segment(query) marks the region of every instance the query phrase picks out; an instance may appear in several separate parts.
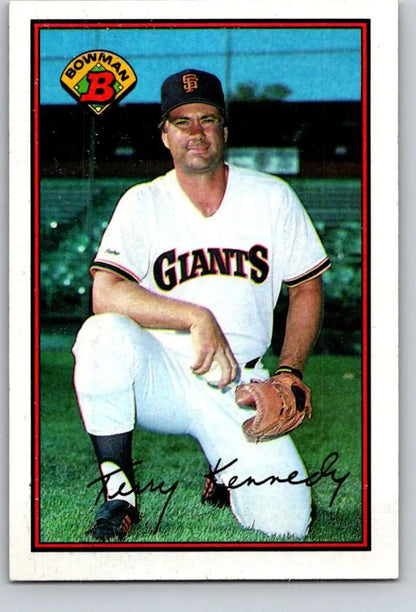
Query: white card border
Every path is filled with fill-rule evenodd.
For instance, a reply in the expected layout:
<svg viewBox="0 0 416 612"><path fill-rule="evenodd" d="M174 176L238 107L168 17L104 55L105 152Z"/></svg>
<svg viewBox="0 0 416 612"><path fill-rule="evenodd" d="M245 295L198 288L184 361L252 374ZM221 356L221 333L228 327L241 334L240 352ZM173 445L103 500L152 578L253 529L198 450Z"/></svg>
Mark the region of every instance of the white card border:
<svg viewBox="0 0 416 612"><path fill-rule="evenodd" d="M229 552L145 553L130 552L110 553L113 561L109 572L106 553L30 553L30 505L26 487L11 488L10 506L21 510L20 514L12 513L10 526L11 578L15 580L174 580L310 579L391 578L397 577L397 422L390 413L397 414L398 375L397 370L397 295L395 291L386 292L382 280L388 278L393 289L397 285L398 271L397 253L393 246L397 244L397 162L394 149L397 138L397 127L394 121L386 125L382 117L397 117L397 91L394 86L397 40L392 24L398 19L395 2L337 2L329 11L327 2L314 2L313 15L307 2L301 1L288 8L285 3L255 2L256 18L313 18L317 15L325 15L325 19L371 19L372 70L372 181L371 185L372 261L372 405L378 408L372 415L372 550L348 552L286 551L234 553ZM30 83L30 48L29 19L68 19L70 14L82 19L95 18L99 9L100 18L114 18L114 2L54 2L11 2L11 55L14 64L9 74L12 116L10 182L11 206L10 213L10 279L10 387L10 447L15 449L10 458L10 473L20 482L27 483L31 481L30 444L22 444L22 440L30 441L30 383L31 371L29 353L31 332L30 311L30 268L22 252L27 254L31 233L29 210L31 197L30 181L21 181L30 166L30 127L27 110L29 90L22 95L22 76L27 75L25 83ZM254 4L249 1L242 7L236 3L160 2L118 2L116 8L117 18L130 18L135 4L135 18L179 18L180 10L186 11L186 17L201 18L201 11L209 18L249 18ZM383 215L378 203L387 201L393 213ZM386 183L378 180L387 167L393 179ZM386 72L391 76L391 86L382 88ZM276 570L267 560L271 553L274 557ZM389 313L390 326L385 325L385 310ZM387 252L385 246L387 237L393 248ZM12 128L18 116L19 130ZM382 449L388 443L389 455Z"/></svg>

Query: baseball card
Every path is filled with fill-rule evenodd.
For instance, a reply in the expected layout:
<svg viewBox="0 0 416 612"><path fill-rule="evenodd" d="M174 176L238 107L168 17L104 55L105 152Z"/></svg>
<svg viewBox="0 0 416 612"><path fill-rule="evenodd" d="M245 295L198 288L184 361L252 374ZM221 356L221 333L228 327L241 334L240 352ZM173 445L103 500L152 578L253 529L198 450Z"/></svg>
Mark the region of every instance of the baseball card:
<svg viewBox="0 0 416 612"><path fill-rule="evenodd" d="M393 0L203 2L199 1L11 1L10 6L10 577L11 581L229 581L395 579L398 575L398 302L397 3Z"/></svg>

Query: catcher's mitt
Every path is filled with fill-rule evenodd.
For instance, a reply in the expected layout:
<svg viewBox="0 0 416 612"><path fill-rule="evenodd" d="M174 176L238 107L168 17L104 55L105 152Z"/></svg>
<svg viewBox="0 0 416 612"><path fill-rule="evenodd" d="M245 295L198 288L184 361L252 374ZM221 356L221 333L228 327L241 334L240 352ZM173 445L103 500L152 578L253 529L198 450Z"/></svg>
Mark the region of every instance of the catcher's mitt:
<svg viewBox="0 0 416 612"><path fill-rule="evenodd" d="M237 404L241 406L250 406L256 408L256 415L242 423L243 430L249 441L254 442L265 441L285 435L300 425L306 416L310 419L312 415L312 409L310 401L310 390L299 377L292 373L284 371L264 381L253 379L250 383L238 385L235 394Z"/></svg>

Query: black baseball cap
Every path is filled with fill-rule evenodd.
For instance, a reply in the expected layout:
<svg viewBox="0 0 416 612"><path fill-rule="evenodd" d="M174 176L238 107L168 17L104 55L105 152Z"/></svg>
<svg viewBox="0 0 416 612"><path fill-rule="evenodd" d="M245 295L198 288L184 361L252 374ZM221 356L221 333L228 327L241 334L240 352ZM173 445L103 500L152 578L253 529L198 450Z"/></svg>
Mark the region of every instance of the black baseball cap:
<svg viewBox="0 0 416 612"><path fill-rule="evenodd" d="M203 103L215 106L219 109L225 118L226 113L224 96L220 80L214 75L204 71L193 69L186 69L167 77L163 83L161 89L161 114L162 120L166 118L167 114L176 107L186 104L195 103Z"/></svg>

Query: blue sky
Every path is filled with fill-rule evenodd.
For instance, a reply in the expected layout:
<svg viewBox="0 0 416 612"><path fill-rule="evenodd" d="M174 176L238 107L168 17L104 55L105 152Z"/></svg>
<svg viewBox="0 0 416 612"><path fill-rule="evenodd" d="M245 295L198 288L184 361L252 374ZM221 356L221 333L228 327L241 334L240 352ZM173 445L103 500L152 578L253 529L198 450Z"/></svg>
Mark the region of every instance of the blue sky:
<svg viewBox="0 0 416 612"><path fill-rule="evenodd" d="M187 68L203 69L215 73L222 81L226 91L232 91L238 83L249 82L257 84L259 89L266 85L280 83L288 86L292 91L289 101L352 100L359 100L361 88L361 33L359 28L208 28L188 29L171 28L159 29L45 29L41 31L41 104L61 104L76 103L60 85L60 76L66 65L79 54L89 50L100 49L111 51L121 56L131 64L138 78L137 86L125 99L123 103L159 102L160 84L169 74Z"/></svg>

